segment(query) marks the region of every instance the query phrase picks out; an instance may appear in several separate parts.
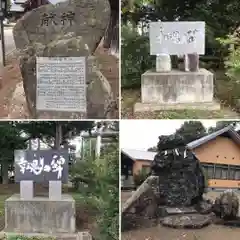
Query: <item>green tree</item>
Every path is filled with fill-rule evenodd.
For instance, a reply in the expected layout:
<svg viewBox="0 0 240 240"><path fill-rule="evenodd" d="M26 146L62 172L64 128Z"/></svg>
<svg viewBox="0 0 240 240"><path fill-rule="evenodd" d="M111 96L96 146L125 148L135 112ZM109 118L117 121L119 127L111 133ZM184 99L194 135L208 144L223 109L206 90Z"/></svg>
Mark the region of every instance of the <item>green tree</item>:
<svg viewBox="0 0 240 240"><path fill-rule="evenodd" d="M96 122L90 121L40 121L28 122L24 121L26 122L18 122L17 127L20 130L25 133L29 136L29 138L37 137L41 139L44 143L48 144L50 147L55 148L59 148L60 145L65 143L69 140L75 137L80 134L81 131L85 130L89 130L89 131L94 127L95 123Z"/></svg>
<svg viewBox="0 0 240 240"><path fill-rule="evenodd" d="M157 147L159 151L176 148L182 146L184 146L190 142L200 138L206 135L207 133L206 129L200 121L185 121L179 129L177 129L175 133L170 135L163 135L159 137L159 141L158 142Z"/></svg>
<svg viewBox="0 0 240 240"><path fill-rule="evenodd" d="M97 159L94 158L92 154L85 157L85 161L80 161L75 164L72 169L72 175L78 178L78 182L77 191L84 195L84 197L90 199L92 204L98 209L99 214L97 217L99 237L95 238L98 240L115 240L119 239L118 232L119 220L119 152L118 143L113 143L115 144L108 145L102 152L101 156ZM84 183L85 187L81 189L82 188L78 188Z"/></svg>
<svg viewBox="0 0 240 240"><path fill-rule="evenodd" d="M9 167L13 165L14 159L14 150L17 149L24 149L26 146L26 139L22 136L22 132L17 128L16 127L16 123L8 121L10 122L0 122L0 145L1 151L0 155L1 173L3 183L8 183L8 173Z"/></svg>
<svg viewBox="0 0 240 240"><path fill-rule="evenodd" d="M217 120L216 125L215 127L211 127L208 129L208 133L212 133L217 131L221 129L230 125L232 125L234 127L240 122L234 121L218 121Z"/></svg>

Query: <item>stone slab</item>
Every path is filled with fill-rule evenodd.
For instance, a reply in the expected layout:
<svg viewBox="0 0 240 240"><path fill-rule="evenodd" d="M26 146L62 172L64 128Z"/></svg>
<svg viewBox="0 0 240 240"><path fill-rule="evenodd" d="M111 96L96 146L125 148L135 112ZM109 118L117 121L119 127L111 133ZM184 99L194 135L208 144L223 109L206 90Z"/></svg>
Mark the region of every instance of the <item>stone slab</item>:
<svg viewBox="0 0 240 240"><path fill-rule="evenodd" d="M213 101L214 83L213 78L213 73L205 69L201 69L197 72L186 72L175 69L169 72L157 72L154 70L150 70L141 75L141 102L144 103L174 104L181 103L207 103Z"/></svg>
<svg viewBox="0 0 240 240"><path fill-rule="evenodd" d="M211 214L207 215L193 214L189 214L187 215L179 215L169 216L162 219L161 224L164 226L174 228L182 228L197 229L202 228L212 223L212 216Z"/></svg>
<svg viewBox="0 0 240 240"><path fill-rule="evenodd" d="M75 201L71 195L64 194L60 200L52 200L48 198L44 197L35 197L31 200L21 200L19 194L15 194L8 198L5 202L5 232L23 233L43 233L47 234L60 233L75 233Z"/></svg>
<svg viewBox="0 0 240 240"><path fill-rule="evenodd" d="M53 200L57 200L61 199L62 195L62 182L60 181L49 181L49 199Z"/></svg>
<svg viewBox="0 0 240 240"><path fill-rule="evenodd" d="M20 198L23 200L29 200L33 199L34 194L34 190L33 181L20 181Z"/></svg>
<svg viewBox="0 0 240 240"><path fill-rule="evenodd" d="M190 214L197 213L197 211L192 207L186 207L174 208L168 207L167 206L166 211L168 215L184 214Z"/></svg>
<svg viewBox="0 0 240 240"><path fill-rule="evenodd" d="M195 21L183 21L165 22L160 21L156 22L150 22L150 35L149 33L150 40L150 55L156 55L162 53L167 53L173 55L179 55L183 54L192 53L205 54L205 22Z"/></svg>
<svg viewBox="0 0 240 240"><path fill-rule="evenodd" d="M148 103L136 103L134 107L134 112L145 112L149 111L150 112L159 111L178 110L200 110L213 111L217 111L221 109L220 103L212 101L214 102L198 103L184 103L172 104L168 104Z"/></svg>

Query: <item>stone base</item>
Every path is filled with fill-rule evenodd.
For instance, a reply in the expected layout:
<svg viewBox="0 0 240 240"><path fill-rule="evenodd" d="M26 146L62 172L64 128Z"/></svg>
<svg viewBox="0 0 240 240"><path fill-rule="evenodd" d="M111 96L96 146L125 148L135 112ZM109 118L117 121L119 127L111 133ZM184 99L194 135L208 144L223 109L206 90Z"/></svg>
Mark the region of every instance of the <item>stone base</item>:
<svg viewBox="0 0 240 240"><path fill-rule="evenodd" d="M171 104L188 103L205 103L212 102L213 100L214 85L213 82L213 73L204 69L200 69L196 72L186 72L175 69L169 72L158 72L151 70L144 73L141 77L141 102L145 104L146 103Z"/></svg>
<svg viewBox="0 0 240 240"><path fill-rule="evenodd" d="M202 228L212 223L212 221L213 215L209 214L209 215L192 214L189 214L185 215L179 215L169 216L162 219L161 224L164 226L174 228L182 228L197 229Z"/></svg>
<svg viewBox="0 0 240 240"><path fill-rule="evenodd" d="M216 102L206 102L202 103L183 103L169 104L149 103L136 103L134 107L134 112L145 112L150 111L148 112L159 111L180 110L197 110L216 111L221 109L221 108L220 104Z"/></svg>
<svg viewBox="0 0 240 240"><path fill-rule="evenodd" d="M21 200L19 194L15 194L9 198L5 202L5 232L20 233L43 233L47 234L60 233L75 233L75 201L71 195L62 195L62 199L58 200L51 200L45 197L36 197L31 200Z"/></svg>
<svg viewBox="0 0 240 240"><path fill-rule="evenodd" d="M5 236L9 238L8 239L17 235L29 237L35 237L39 239L42 238L49 238L47 237L55 238L59 240L92 240L92 237L90 233L88 232L78 232L74 234L63 233L59 234L50 234L52 235L37 233L17 233L4 232Z"/></svg>

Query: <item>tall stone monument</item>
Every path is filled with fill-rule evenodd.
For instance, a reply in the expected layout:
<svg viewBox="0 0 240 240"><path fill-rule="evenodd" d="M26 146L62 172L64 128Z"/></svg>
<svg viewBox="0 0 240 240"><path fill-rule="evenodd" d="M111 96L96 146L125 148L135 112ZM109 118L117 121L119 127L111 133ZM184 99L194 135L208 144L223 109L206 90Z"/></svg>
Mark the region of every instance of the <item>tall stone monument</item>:
<svg viewBox="0 0 240 240"><path fill-rule="evenodd" d="M156 55L156 69L149 70L142 75L141 80L141 103L136 103L135 108L135 112L149 111L166 110L189 109L216 110L220 110L220 105L213 100L214 84L213 77L214 79L213 73L205 69L199 69L199 55L205 54L205 22L150 22L150 55ZM184 66L177 69L172 69L170 55L184 56Z"/></svg>
<svg viewBox="0 0 240 240"><path fill-rule="evenodd" d="M68 183L68 160L69 156L67 150L40 150L40 139L34 139L30 141L30 149L24 150L15 150L15 181L20 183L20 194L15 194L6 200L5 205L5 233L26 234L42 234L53 235L76 234L75 223L75 201L71 195L66 194L62 194L62 183ZM41 196L34 196L34 182L39 183L49 183L49 196L45 197ZM85 239L92 239L90 238L82 238Z"/></svg>
<svg viewBox="0 0 240 240"><path fill-rule="evenodd" d="M20 67L23 80L23 84L29 111L32 118L58 119L105 118L111 118L111 114L115 109L111 111L111 106L114 106L113 94L109 82L100 71L97 60L93 55L104 34L108 24L110 16L110 8L108 0L97 1L93 0L63 0L56 4L51 4L44 5L25 14L17 23L14 28L13 32L15 44L20 54Z"/></svg>

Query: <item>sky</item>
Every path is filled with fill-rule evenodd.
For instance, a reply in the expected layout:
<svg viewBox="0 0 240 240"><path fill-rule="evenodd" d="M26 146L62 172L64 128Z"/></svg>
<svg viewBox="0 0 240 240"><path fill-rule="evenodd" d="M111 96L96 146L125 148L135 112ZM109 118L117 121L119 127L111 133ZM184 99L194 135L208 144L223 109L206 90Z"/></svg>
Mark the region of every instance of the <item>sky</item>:
<svg viewBox="0 0 240 240"><path fill-rule="evenodd" d="M184 120L127 120L121 120L120 125L120 148L124 148L140 150L146 150L151 147L156 146L158 141L158 137L161 135L169 135L175 132L184 122ZM217 120L204 120L201 121L206 128L213 126L215 128Z"/></svg>

